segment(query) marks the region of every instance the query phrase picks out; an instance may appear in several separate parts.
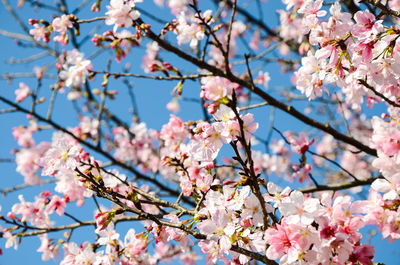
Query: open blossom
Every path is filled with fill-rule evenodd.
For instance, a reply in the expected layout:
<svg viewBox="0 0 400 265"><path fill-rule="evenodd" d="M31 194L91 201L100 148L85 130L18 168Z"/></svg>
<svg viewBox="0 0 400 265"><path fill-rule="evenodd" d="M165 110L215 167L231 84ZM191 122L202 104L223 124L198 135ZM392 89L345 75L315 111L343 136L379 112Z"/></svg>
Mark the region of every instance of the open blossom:
<svg viewBox="0 0 400 265"><path fill-rule="evenodd" d="M290 143L292 148L299 154L305 154L308 150L310 146L314 143L314 139L313 139L310 141L306 134L303 132L302 131L299 135L295 135L291 132L286 132L285 135L288 139L289 143Z"/></svg>
<svg viewBox="0 0 400 265"><path fill-rule="evenodd" d="M38 145L30 148L24 148L18 151L16 155L16 162L17 166L16 171L23 175L25 183L32 185L37 184L41 182L40 173L41 167L39 166L39 162L41 158L47 151L50 147L50 143L43 142Z"/></svg>
<svg viewBox="0 0 400 265"><path fill-rule="evenodd" d="M233 224L228 222L227 216L224 210L217 209L211 216L211 219L206 220L202 222L198 225L199 229L202 233L206 234L208 239L215 240L219 242L220 247L222 251L228 251L231 247L231 243L229 238L234 232L235 228Z"/></svg>
<svg viewBox="0 0 400 265"><path fill-rule="evenodd" d="M320 204L319 200L314 198L305 198L301 192L297 191L293 191L290 196L283 199L281 204L280 204L279 208L282 214L286 217L287 222L294 224L301 223L307 225L311 224L317 216L321 215L321 211Z"/></svg>
<svg viewBox="0 0 400 265"><path fill-rule="evenodd" d="M190 46L193 50L198 45L199 41L203 39L205 35L202 26L203 20L208 24L212 23L211 10L208 10L201 14L201 19L197 17L190 17L191 22L192 23L188 22L187 14L183 11L177 16L178 24L175 30L177 37L178 45L184 44L190 42Z"/></svg>
<svg viewBox="0 0 400 265"><path fill-rule="evenodd" d="M65 80L65 85L68 87L79 87L86 83L86 79L92 66L90 60L84 59L84 55L77 50L73 50L68 52L67 53L66 62L63 66L63 70L61 71L59 75L62 80Z"/></svg>
<svg viewBox="0 0 400 265"><path fill-rule="evenodd" d="M85 185L76 178L76 173L72 170L64 168L57 172L54 176L57 181L54 190L64 195L64 198L67 199L68 197L68 201L76 201L78 206L82 206L84 202L86 197L91 197L93 193L92 191L87 189Z"/></svg>
<svg viewBox="0 0 400 265"><path fill-rule="evenodd" d="M243 122L243 130L245 135L244 136L247 141L253 133L258 129L259 125L257 122L254 122L254 118L253 114L249 113L240 116Z"/></svg>
<svg viewBox="0 0 400 265"><path fill-rule="evenodd" d="M260 71L256 80L255 81L256 83L264 85L265 88L268 88L268 85L270 81L271 80L270 75L268 72L264 72Z"/></svg>
<svg viewBox="0 0 400 265"><path fill-rule="evenodd" d="M65 215L64 214L64 209L66 208L66 204L65 199L61 199L58 195L53 195L46 209L49 213L56 211L59 216Z"/></svg>
<svg viewBox="0 0 400 265"><path fill-rule="evenodd" d="M218 139L220 138L208 138L213 140L207 140L200 139L196 140L191 140L188 145L188 149L190 152L194 160L204 162L212 162L217 156L221 147L222 147L222 142Z"/></svg>
<svg viewBox="0 0 400 265"><path fill-rule="evenodd" d="M238 85L233 83L226 79L221 77L209 77L205 78L202 78L201 82L203 84L201 88L202 90L199 96L206 100L210 100L215 101L221 98L228 97L230 98L232 94L233 89L237 88Z"/></svg>
<svg viewBox="0 0 400 265"><path fill-rule="evenodd" d="M57 173L57 171L64 169L74 170L78 165L79 157L82 151L82 147L76 144L68 135L61 133L54 133L52 147L46 152L42 158L41 164L44 166L42 173L42 175L52 176Z"/></svg>
<svg viewBox="0 0 400 265"><path fill-rule="evenodd" d="M285 198L289 197L290 193L291 193L291 189L288 187L282 190L281 188L272 182L268 182L267 186L269 194L265 194L264 197L266 202L273 202L273 207L277 209Z"/></svg>
<svg viewBox="0 0 400 265"><path fill-rule="evenodd" d="M55 18L52 23L52 27L54 31L60 33L60 34L54 37L53 40L62 44L62 45L66 45L68 43L67 32L68 29L73 27L73 25L69 18L69 16L64 14L60 17Z"/></svg>
<svg viewBox="0 0 400 265"><path fill-rule="evenodd" d="M285 223L280 224L282 225L277 224L275 228L270 228L266 230L265 234L265 238L266 242L269 246L266 252L266 256L271 260L275 260L279 258L284 258L290 264L297 260L302 250L305 246L304 242L302 239L297 226L293 224L289 225Z"/></svg>
<svg viewBox="0 0 400 265"><path fill-rule="evenodd" d="M240 127L238 122L236 119L235 114L228 106L224 105L220 105L219 108L213 115L216 121L212 126L219 135L218 135L225 143L229 143L233 140L236 140L236 138L240 133Z"/></svg>
<svg viewBox="0 0 400 265"><path fill-rule="evenodd" d="M25 100L29 94L30 93L30 89L25 83L21 82L19 84L19 90L18 88L15 92L16 96L16 100L17 102L21 102Z"/></svg>
<svg viewBox="0 0 400 265"><path fill-rule="evenodd" d="M400 195L400 184L395 184L383 179L377 179L372 183L371 188L376 191L379 192L384 193L383 197L383 200L393 200L391 201L398 199Z"/></svg>
<svg viewBox="0 0 400 265"><path fill-rule="evenodd" d="M27 221L36 226L41 227L51 227L51 223L48 212L44 208L45 200L46 199L40 196L35 198L34 202L26 202L22 194L18 196L20 203L14 204L12 208L12 214L17 215L21 214L21 221L23 222Z"/></svg>
<svg viewBox="0 0 400 265"><path fill-rule="evenodd" d="M31 147L35 145L35 143L32 135L37 129L36 125L32 125L34 126L25 127L21 126L19 127L15 127L12 129L12 133L15 139L18 140L18 145L25 147Z"/></svg>
<svg viewBox="0 0 400 265"><path fill-rule="evenodd" d="M72 23L69 19L68 15L65 15L65 14L60 17L55 18L52 23L53 30L60 33L64 33L70 28L72 28Z"/></svg>
<svg viewBox="0 0 400 265"><path fill-rule="evenodd" d="M324 10L319 10L322 8L323 0L305 0L303 4L301 6L298 11L298 13L303 14L306 16L311 16L322 17L326 15L328 13Z"/></svg>
<svg viewBox="0 0 400 265"><path fill-rule="evenodd" d="M39 235L39 236L41 243L40 247L37 250L37 252L42 252L42 259L43 261L47 261L51 259L56 259L59 257L59 253L57 245L48 238L47 234L42 234L44 235Z"/></svg>
<svg viewBox="0 0 400 265"><path fill-rule="evenodd" d="M213 177L209 174L201 176L196 180L196 185L198 189L199 189L203 192L207 192L210 188L211 185L213 181Z"/></svg>
<svg viewBox="0 0 400 265"><path fill-rule="evenodd" d="M142 62L142 67L143 69L146 73L153 72L156 67L162 68L162 63L158 58L158 53L160 49L158 43L154 41L153 42L149 42L146 46L146 53L143 57Z"/></svg>
<svg viewBox="0 0 400 265"><path fill-rule="evenodd" d="M98 138L97 137L99 124L99 120L97 119L91 119L90 117L86 116L85 116L81 118L81 122L78 128L79 128L79 132L85 135L86 136L92 137L94 139Z"/></svg>
<svg viewBox="0 0 400 265"><path fill-rule="evenodd" d="M363 11L358 11L354 16L356 23L353 28L352 33L356 36L363 39L370 38L372 38L382 31L383 29L382 21L381 20L377 21L375 21L375 16L367 10Z"/></svg>
<svg viewBox="0 0 400 265"><path fill-rule="evenodd" d="M373 133L371 139L373 144L378 151L378 157L373 162L373 166L379 169L387 179L399 185L400 181L400 177L396 169L400 167L400 136L399 129L400 127L396 119L392 119L388 121L382 120L381 118L374 116L372 120Z"/></svg>
<svg viewBox="0 0 400 265"><path fill-rule="evenodd" d="M228 260L225 256L223 250L221 250L221 246L216 241L210 240L201 240L198 244L201 249L201 253L206 253L206 264L216 264L219 260L223 261L228 262Z"/></svg>
<svg viewBox="0 0 400 265"><path fill-rule="evenodd" d="M302 20L302 31L304 34L309 32L309 30L315 28L316 25L318 25L318 18L320 17L324 17L327 13L327 11L323 10L319 10L322 8L323 0L305 0L304 2L298 11L299 14L303 14L304 16Z"/></svg>
<svg viewBox="0 0 400 265"><path fill-rule="evenodd" d="M102 252L99 252L95 253L92 248L90 243L86 241L87 242L83 242L79 247L76 243L72 242L68 242L64 244L63 243L64 257L60 264L63 265L68 265L77 264L81 265L86 264L97 264L98 261L100 265L100 259L102 255Z"/></svg>
<svg viewBox="0 0 400 265"><path fill-rule="evenodd" d="M211 125L205 122L200 123L197 125L195 130L196 134L194 139L189 142L188 147L191 155L196 161L207 162L212 162L217 156L219 151L223 145L222 141L229 144L232 140L236 140L237 136L240 135L240 128L239 123L236 119L235 114L227 105L220 105L218 110L213 115L216 121L216 122ZM248 113L248 114L239 116L241 117L243 124L244 137L247 141L250 138L251 134L255 132L258 127L258 123L253 123L254 119L252 114Z"/></svg>
<svg viewBox="0 0 400 265"><path fill-rule="evenodd" d="M31 29L29 32L29 34L33 36L33 37L36 41L40 41L43 38L45 42L49 42L49 34L46 28L46 27L41 26L38 24L34 24L34 29Z"/></svg>
<svg viewBox="0 0 400 265"><path fill-rule="evenodd" d="M114 31L116 31L118 27L129 27L133 25L133 21L140 17L140 12L134 9L135 5L134 1L115 0L111 0L109 6L107 6L108 12L106 12L107 18L105 22L108 25L114 25Z"/></svg>
<svg viewBox="0 0 400 265"><path fill-rule="evenodd" d="M125 253L128 257L133 259L136 255L139 255L143 253L146 249L147 242L145 238L144 238L138 234L136 234L134 229L129 229L124 239Z"/></svg>
<svg viewBox="0 0 400 265"><path fill-rule="evenodd" d="M182 120L178 117L174 115L171 114L170 117L168 124L163 125L161 130L160 133L160 139L165 140L167 145L171 145L173 143L180 142L184 142L186 139L188 131L187 130L185 125Z"/></svg>
<svg viewBox="0 0 400 265"><path fill-rule="evenodd" d="M263 212L262 212L260 203L256 196L252 193L250 196L245 199L244 203L245 209L243 209L241 216L242 219L246 219L247 217L252 218L252 221L255 226L262 226L263 224ZM272 206L269 204L265 204L267 212L272 212L273 210Z"/></svg>
<svg viewBox="0 0 400 265"><path fill-rule="evenodd" d="M107 226L107 229L105 230L96 231L96 232L99 236L98 240L97 241L98 244L103 245L111 244L114 240L118 240L119 238L119 234L115 232L114 225L112 222Z"/></svg>
<svg viewBox="0 0 400 265"><path fill-rule="evenodd" d="M232 109L227 106L222 104L214 115L213 115L216 120L220 122L228 122L235 119L235 114L232 110Z"/></svg>
<svg viewBox="0 0 400 265"><path fill-rule="evenodd" d="M309 51L306 57L302 57L302 67L295 73L296 81L296 88L304 94L311 100L317 97L321 97L324 90L326 90L323 85L323 81L324 81L327 73L325 72L326 63L325 59L318 58Z"/></svg>
<svg viewBox="0 0 400 265"><path fill-rule="evenodd" d="M389 0L388 3L389 3L389 7L394 10L396 11L400 11L400 1L398 0Z"/></svg>

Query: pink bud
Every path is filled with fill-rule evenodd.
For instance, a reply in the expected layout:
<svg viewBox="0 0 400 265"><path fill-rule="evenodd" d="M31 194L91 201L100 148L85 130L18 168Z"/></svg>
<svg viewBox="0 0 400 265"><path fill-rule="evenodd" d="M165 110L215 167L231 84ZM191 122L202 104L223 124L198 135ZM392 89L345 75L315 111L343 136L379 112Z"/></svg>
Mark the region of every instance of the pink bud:
<svg viewBox="0 0 400 265"><path fill-rule="evenodd" d="M16 219L16 217L14 213L12 212L8 212L7 215L8 218L11 219Z"/></svg>
<svg viewBox="0 0 400 265"><path fill-rule="evenodd" d="M29 19L29 24L32 25L37 24L39 21L36 19L31 19L33 18Z"/></svg>

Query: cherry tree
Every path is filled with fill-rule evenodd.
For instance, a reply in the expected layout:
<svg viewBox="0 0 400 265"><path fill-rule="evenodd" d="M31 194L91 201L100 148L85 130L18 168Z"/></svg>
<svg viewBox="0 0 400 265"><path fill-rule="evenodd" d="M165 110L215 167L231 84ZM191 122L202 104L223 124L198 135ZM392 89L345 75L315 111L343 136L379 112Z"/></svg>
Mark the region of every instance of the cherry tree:
<svg viewBox="0 0 400 265"><path fill-rule="evenodd" d="M400 238L400 30L400 1L350 0L335 1L311 0L153 0L92 0L74 1L2 0L3 7L21 29L0 30L0 35L14 40L15 49L22 51L9 60L8 72L2 75L10 91L0 94L0 117L18 117L18 126L1 125L16 139L11 158L2 158L0 162L12 162L16 172L14 186L0 188L5 200L12 194L18 195L9 207L2 207L0 218L2 243L0 254L12 247L16 249L32 236L40 240L37 250L43 261L53 260L61 264L157 264L170 261L188 264L375 264L381 260L367 233L372 226L385 241L394 242ZM83 238L77 235L85 226L92 229ZM169 120L161 123L160 113L169 115ZM138 99L141 93L147 94L147 101Z"/></svg>

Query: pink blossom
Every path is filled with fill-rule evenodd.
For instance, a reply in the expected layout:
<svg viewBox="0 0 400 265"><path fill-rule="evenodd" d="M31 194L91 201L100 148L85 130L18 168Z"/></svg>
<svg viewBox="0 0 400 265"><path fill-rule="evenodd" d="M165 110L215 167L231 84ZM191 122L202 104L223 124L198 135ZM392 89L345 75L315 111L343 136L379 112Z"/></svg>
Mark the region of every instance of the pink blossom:
<svg viewBox="0 0 400 265"><path fill-rule="evenodd" d="M210 188L211 185L213 181L213 177L209 174L202 176L196 180L196 185L198 189L199 189L203 192L207 192Z"/></svg>
<svg viewBox="0 0 400 265"><path fill-rule="evenodd" d="M321 97L324 90L327 90L323 86L323 81L325 81L326 73L325 69L327 62L322 58L318 58L309 51L306 57L302 57L302 67L295 73L296 81L296 88L304 94L311 100L317 97Z"/></svg>
<svg viewBox="0 0 400 265"><path fill-rule="evenodd" d="M125 250L124 252L130 259L134 259L136 255L139 255L143 253L146 249L147 242L146 241L140 234L136 234L134 229L131 228L126 234L124 241Z"/></svg>
<svg viewBox="0 0 400 265"><path fill-rule="evenodd" d="M394 10L395 11L400 11L400 1L398 0L389 0L388 3L390 8Z"/></svg>
<svg viewBox="0 0 400 265"><path fill-rule="evenodd" d="M59 73L60 78L65 81L65 85L68 87L79 87L86 83L86 79L92 66L91 61L84 58L84 55L77 50L74 50L67 52L66 62L63 66L63 70Z"/></svg>
<svg viewBox="0 0 400 265"><path fill-rule="evenodd" d="M111 211L107 212L100 212L96 213L95 217L96 221L96 225L97 227L96 231L101 231L108 227L112 220L115 216L115 212L114 211Z"/></svg>
<svg viewBox="0 0 400 265"><path fill-rule="evenodd" d="M47 260L54 259L54 260L58 259L59 255L58 249L57 245L52 242L48 239L47 234L43 234L45 235L40 235L39 237L41 241L41 245L37 250L37 252L43 252L42 256L42 260L45 261L49 261Z"/></svg>
<svg viewBox="0 0 400 265"><path fill-rule="evenodd" d="M363 11L358 11L354 16L355 21L357 22L354 26L352 32L354 35L360 38L371 38L381 32L383 29L382 21L380 20L375 22L375 16L368 11L370 10L367 10Z"/></svg>
<svg viewBox="0 0 400 265"><path fill-rule="evenodd" d="M280 224L282 225L277 224L274 228L268 228L265 232L265 238L266 242L269 246L266 252L266 255L269 259L274 260L281 258L285 258L285 259L289 264L297 260L300 253L305 246L301 239L301 235L299 234L298 229L295 225L288 225L285 223Z"/></svg>
<svg viewBox="0 0 400 265"><path fill-rule="evenodd" d="M107 227L106 231L101 229L95 232L99 235L99 237L96 243L100 244L101 245L105 245L112 244L114 240L118 240L119 239L119 235L114 229L114 224L111 222Z"/></svg>
<svg viewBox="0 0 400 265"><path fill-rule="evenodd" d="M67 205L66 204L65 199L61 199L58 195L53 195L48 205L47 204L46 210L50 213L54 212L55 209L57 213L60 216L64 215L64 209L65 209Z"/></svg>
<svg viewBox="0 0 400 265"><path fill-rule="evenodd" d="M67 30L73 26L71 21L69 20L69 16L64 14L60 17L57 17L53 20L52 25L54 31L65 34Z"/></svg>
<svg viewBox="0 0 400 265"><path fill-rule="evenodd" d="M16 101L18 102L22 102L23 101L27 98L30 93L30 89L25 83L21 82L19 84L19 89L15 90L16 97Z"/></svg>
<svg viewBox="0 0 400 265"><path fill-rule="evenodd" d="M375 250L373 246L369 245L359 245L361 246L356 246L354 252L350 255L349 260L351 265L355 264L372 265L375 252Z"/></svg>
<svg viewBox="0 0 400 265"><path fill-rule="evenodd" d="M303 14L306 16L311 16L322 17L326 15L328 13L324 10L320 10L322 6L323 2L323 0L305 0L303 4L301 6L298 11L298 13Z"/></svg>
<svg viewBox="0 0 400 265"><path fill-rule="evenodd" d="M166 106L167 109L172 112L175 113L179 112L179 105L178 101L174 99L175 100L170 101Z"/></svg>
<svg viewBox="0 0 400 265"><path fill-rule="evenodd" d="M228 99L231 95L234 88L235 90L238 86L238 85L231 82L224 78L218 77L209 77L205 78L201 79L202 84L203 84L201 88L202 90L200 94L200 96L206 100L210 100L215 101L221 98L228 97Z"/></svg>
<svg viewBox="0 0 400 265"><path fill-rule="evenodd" d="M314 139L313 139L310 141L307 136L304 132L302 132L298 135L297 136L290 132L286 132L285 135L290 143L292 148L299 154L305 154L308 150L311 144L312 145L314 143Z"/></svg>
<svg viewBox="0 0 400 265"><path fill-rule="evenodd" d="M265 88L268 88L268 86L270 79L271 79L269 74L268 72L264 72L260 71L256 80L257 83L264 85Z"/></svg>
<svg viewBox="0 0 400 265"><path fill-rule="evenodd" d="M181 12L177 17L178 21L178 24L175 31L178 35L177 37L178 45L184 44L190 42L190 46L193 50L198 45L199 41L203 39L204 37L204 31L203 31L201 26L195 23L189 23L184 12Z"/></svg>
<svg viewBox="0 0 400 265"><path fill-rule="evenodd" d="M53 137L53 141L52 146L44 155L42 159L41 163L44 167L42 173L44 175L53 176L59 170L66 169L73 170L77 167L79 159L79 155L81 154L83 148L78 145L70 139L68 135L61 133L55 133Z"/></svg>
<svg viewBox="0 0 400 265"><path fill-rule="evenodd" d="M243 122L243 128L245 139L247 139L248 140L253 133L258 129L259 125L256 121L255 123L254 120L253 114L249 113L240 116Z"/></svg>
<svg viewBox="0 0 400 265"><path fill-rule="evenodd" d="M218 209L211 215L211 219L203 220L198 226L200 232L206 234L208 239L209 239L218 241L222 252L227 252L231 247L231 243L229 237L233 234L235 229L233 224L228 222L227 216L224 210L220 210Z"/></svg>
<svg viewBox="0 0 400 265"><path fill-rule="evenodd" d="M36 41L40 41L42 37L47 43L49 41L48 34L48 33L45 27L41 26L38 24L34 24L34 29L31 29L29 32L29 34L33 36L33 37Z"/></svg>
<svg viewBox="0 0 400 265"><path fill-rule="evenodd" d="M52 23L53 30L56 32L59 32L60 34L54 37L53 40L53 41L61 43L63 45L69 44L68 43L68 38L67 31L68 29L73 27L73 25L71 21L69 20L69 16L64 14L60 17L55 18Z"/></svg>
<svg viewBox="0 0 400 265"><path fill-rule="evenodd" d="M107 25L111 25L115 24L113 30L116 31L118 27L129 27L133 25L133 21L140 17L140 12L134 9L135 5L134 1L115 0L111 0L109 6L107 6L108 12L106 12L107 18L105 22Z"/></svg>
<svg viewBox="0 0 400 265"><path fill-rule="evenodd" d="M168 124L163 125L161 130L160 133L160 139L165 140L167 145L178 142L178 141L183 142L184 142L187 136L187 130L183 122L180 118L176 116L171 114L170 117Z"/></svg>
<svg viewBox="0 0 400 265"><path fill-rule="evenodd" d="M320 216L322 212L321 209L319 200L314 198L304 198L304 196L301 192L297 191L292 191L289 197L284 198L279 206L279 209L285 218L288 223L294 224L298 224L302 223L303 224L308 225L312 223L316 217Z"/></svg>
<svg viewBox="0 0 400 265"><path fill-rule="evenodd" d="M21 221L23 222L28 221L34 225L45 228L51 227L51 223L47 212L44 208L45 200L43 197L36 197L34 202L25 202L23 195L19 195L18 197L21 202L16 204L12 206L12 211L15 215L22 214Z"/></svg>

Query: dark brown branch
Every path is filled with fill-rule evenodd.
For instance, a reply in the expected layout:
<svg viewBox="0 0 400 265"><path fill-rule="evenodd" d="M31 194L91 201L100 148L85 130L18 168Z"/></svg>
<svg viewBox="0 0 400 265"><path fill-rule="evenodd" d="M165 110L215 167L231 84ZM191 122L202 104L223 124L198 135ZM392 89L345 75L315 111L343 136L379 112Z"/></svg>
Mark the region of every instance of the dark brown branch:
<svg viewBox="0 0 400 265"><path fill-rule="evenodd" d="M381 0L362 0L362 2L368 3L375 7L379 8L382 12L384 14L392 16L399 18L400 18L400 12L395 11L389 8L385 5L381 3Z"/></svg>
<svg viewBox="0 0 400 265"><path fill-rule="evenodd" d="M348 189L355 187L369 185L379 177L373 177L368 179L342 183L338 184L328 185L320 185L317 187L312 187L301 189L298 190L304 193L311 193L321 191L336 191Z"/></svg>
<svg viewBox="0 0 400 265"><path fill-rule="evenodd" d="M277 108L287 113L308 125L321 130L331 135L336 139L353 146L362 151L373 156L377 156L377 152L376 150L365 145L357 140L338 131L333 128L327 123L321 123L300 112L293 107L282 102L276 99L260 88L232 74L228 74L220 69L219 69L182 51L176 47L161 39L150 30L147 30L146 33L149 38L157 42L164 49L171 52L201 68L209 71L217 76L225 77L229 80L247 88L265 100L268 104ZM143 24L142 20L138 19L138 24Z"/></svg>
<svg viewBox="0 0 400 265"><path fill-rule="evenodd" d="M0 95L0 100L7 104L16 108L21 112L28 114L30 114L36 118L40 121L44 122L50 125L55 129L67 134L76 140L83 145L97 152L102 155L108 159L114 164L122 168L127 170L132 173L138 178L152 183L159 188L175 196L179 196L179 192L167 186L155 179L147 176L143 174L136 169L127 165L126 164L115 159L112 155L107 152L88 142L81 139L75 135L58 124L51 120L47 120L47 119L34 112L32 112L19 106L19 105L12 102ZM194 206L193 202L185 198L184 199L186 203L188 203L193 206Z"/></svg>
<svg viewBox="0 0 400 265"><path fill-rule="evenodd" d="M379 92L374 88L368 84L365 80L359 79L358 82L370 90L376 95L382 99L390 105L398 108L399 106L400 108L400 104L398 104L395 102L389 99L381 93Z"/></svg>

